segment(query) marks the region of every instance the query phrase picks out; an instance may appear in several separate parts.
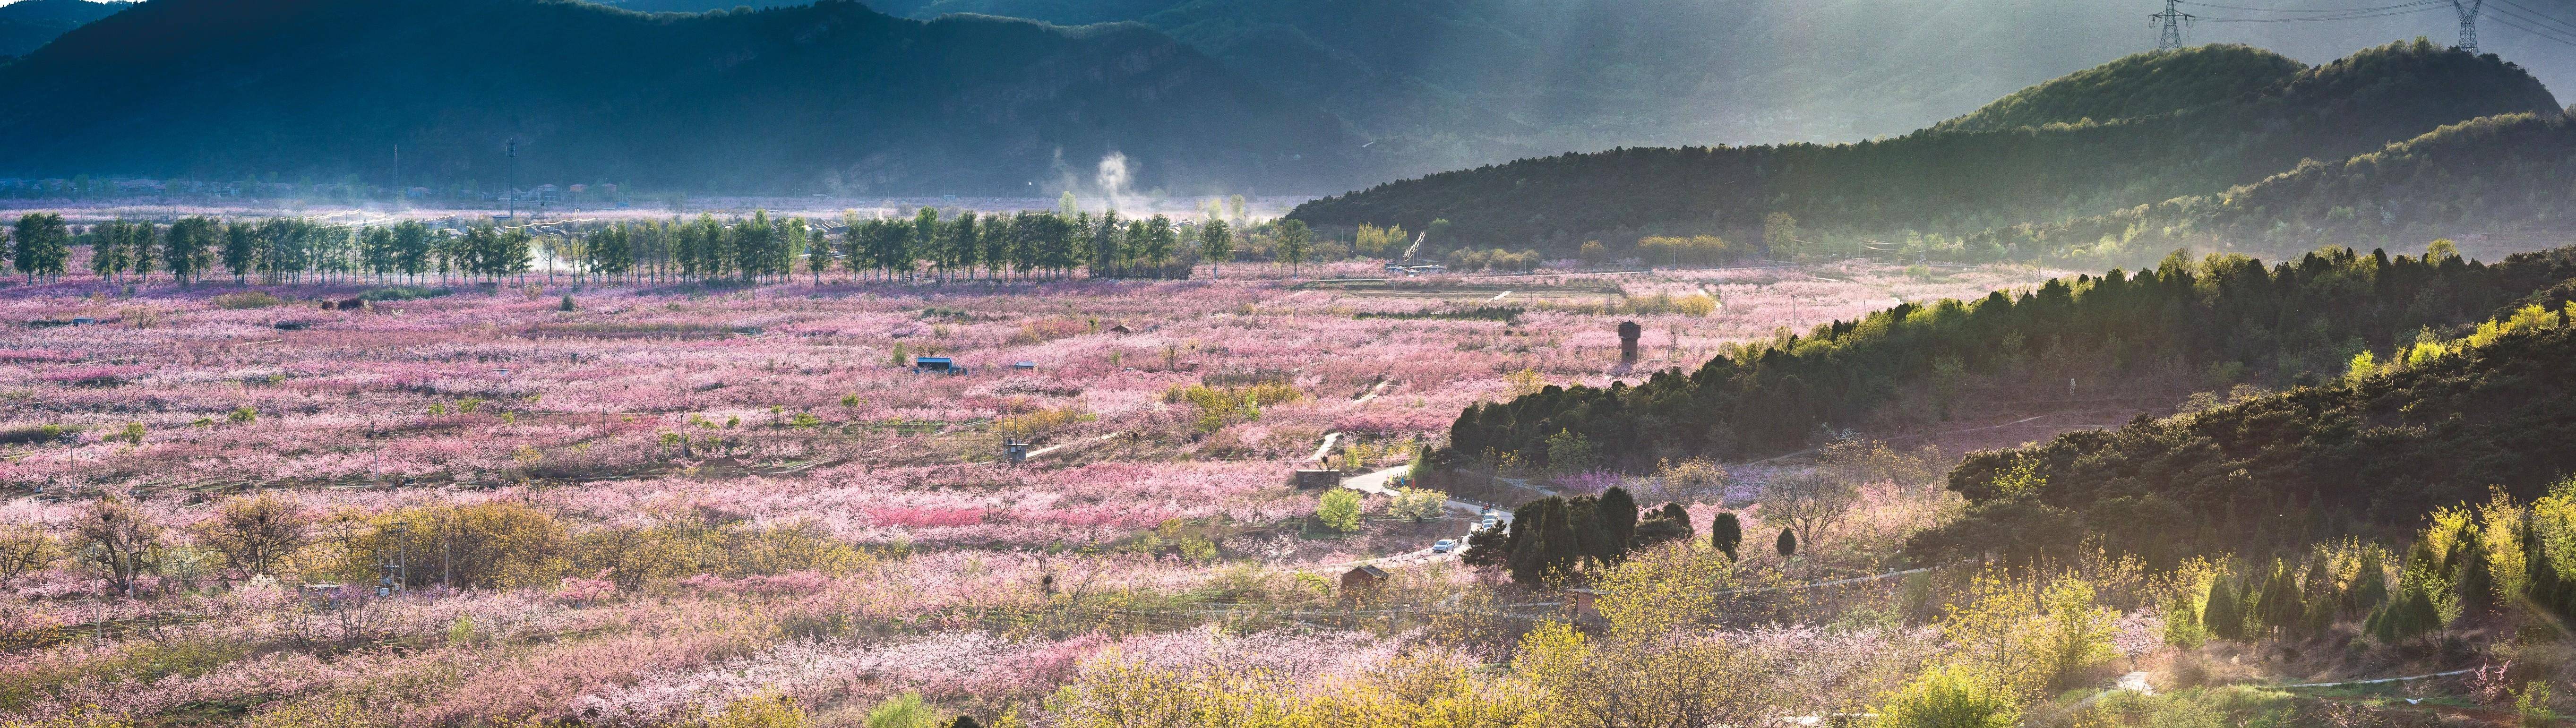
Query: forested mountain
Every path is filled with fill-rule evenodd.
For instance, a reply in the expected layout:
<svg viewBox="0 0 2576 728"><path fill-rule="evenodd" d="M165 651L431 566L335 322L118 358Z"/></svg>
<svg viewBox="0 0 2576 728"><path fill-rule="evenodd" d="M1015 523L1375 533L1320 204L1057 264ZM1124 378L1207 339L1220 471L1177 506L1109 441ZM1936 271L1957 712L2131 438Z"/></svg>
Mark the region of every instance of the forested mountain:
<svg viewBox="0 0 2576 728"><path fill-rule="evenodd" d="M0 175L106 173L223 178L268 174L386 180L399 144L405 184L491 184L511 173L504 142L518 139L517 180L630 182L667 189L794 192L1031 194L1076 176L1086 180L1104 154L1124 153L1143 187L1302 190L1340 184L1353 166L1330 152L1357 146L1326 113L1266 91L1196 51L1140 26L1061 27L996 18L899 19L848 1L751 12L647 15L586 3L539 0L156 0L77 30L0 71L0 95L43 102L0 105Z"/></svg>
<svg viewBox="0 0 2576 728"><path fill-rule="evenodd" d="M1712 359L1695 372L1665 371L1638 386L1546 388L1534 395L1468 408L1452 425L1448 458L1510 456L1522 463L1565 470L1649 468L1660 460L1698 455L1745 458L1795 451L1836 430L1866 426L1896 416L1939 416L1955 407L1994 411L1999 400L2028 399L2028 382L2156 383L2201 388L2244 382L2275 386L2297 383L2301 373L2338 372L2354 352L2407 345L2423 332L2454 329L2576 275L2576 250L2563 249L2487 265L2437 251L2419 257L2334 251L2268 267L2243 256L2217 256L2195 263L2175 256L2156 269L2056 281L2016 297L1998 291L1979 301L1909 304ZM2142 384L2136 394L2181 399L2180 394Z"/></svg>
<svg viewBox="0 0 2576 728"><path fill-rule="evenodd" d="M2025 92L1942 129L1929 129L1894 139L1843 145L1644 148L1540 158L1401 181L1307 203L1290 216L1320 227L1348 228L1362 223L1418 226L1447 218L1461 244L1518 246L1535 243L1565 252L1587 238L1623 245L1641 235L1708 231L1739 239L1761 237L1766 216L1786 213L1808 234L1774 235L1794 243L1824 236L1900 235L1913 231L1962 236L1995 227L2097 214L2261 180L2309 159L2344 159L2457 122L2493 114L2557 111L2556 99L2525 71L2493 56L2480 57L2420 40L2378 47L2280 79L2277 70L2290 62L2244 48L2205 47L2128 59L2094 73ZM1989 250L1965 251L1966 258L2036 255L1997 237ZM2098 111L2146 115L2035 127L2020 124L2085 118ZM2221 71L2237 74L2233 79L2170 83L2173 74Z"/></svg>
<svg viewBox="0 0 2576 728"><path fill-rule="evenodd" d="M2123 3L1984 0L1908 4L1871 0L1150 0L873 0L888 12L922 19L953 11L1025 17L1066 24L1135 21L1155 27L1287 92L1316 98L1378 142L1370 150L1415 173L1476 166L1519 157L1630 146L1852 141L1920 129L2028 85L2153 47L2136 8ZM2193 29L2194 42L2250 43L2317 63L2378 41L2450 32L2448 17L2419 5L2409 13L2328 23L2212 23ZM2489 48L2563 78L2576 60L2563 46L2506 29L2489 35ZM2337 0L2282 0L2262 5L2286 11L2345 9ZM2202 9L2213 17L2248 13Z"/></svg>
<svg viewBox="0 0 2576 728"><path fill-rule="evenodd" d="M2356 532L2402 533L2434 508L2486 502L2491 487L2528 501L2576 468L2576 381L2566 374L2576 363L2576 326L2569 326L2570 299L2563 290L2531 300L2460 340L2429 339L2378 352L2339 380L2163 420L2139 420L2117 430L2071 433L2032 447L1970 455L1950 476L1950 486L1973 503L1968 517L1914 537L1908 549L1925 561L1997 550L2028 558L2049 549L2074 546L2085 531L2100 535L2108 547L2164 559L2225 549L2256 551ZM2567 249L2552 253L2560 270L2572 267Z"/></svg>
<svg viewBox="0 0 2576 728"><path fill-rule="evenodd" d="M2279 54L2242 45L2211 45L2179 53L2149 53L2129 56L2018 91L1968 114L1932 126L1934 131L1992 131L2023 127L2139 119L2243 101L2279 90L2299 78L2303 65Z"/></svg>
<svg viewBox="0 0 2576 728"><path fill-rule="evenodd" d="M2561 231L2576 228L2576 212L2567 203L2566 189L2576 182L2576 122L2560 111L2486 117L2453 125L2383 149L2336 162L2307 162L2291 170L2216 194L2197 195L2065 222L2014 225L1977 234L1972 243L2030 250L2080 250L2109 240L2131 248L2162 249L2176 246L2226 244L2287 250L2332 241L2393 244L2448 235Z"/></svg>
<svg viewBox="0 0 2576 728"><path fill-rule="evenodd" d="M125 9L130 4L122 2L93 2L89 0L21 0L0 6L0 58L23 55L32 51L68 31Z"/></svg>

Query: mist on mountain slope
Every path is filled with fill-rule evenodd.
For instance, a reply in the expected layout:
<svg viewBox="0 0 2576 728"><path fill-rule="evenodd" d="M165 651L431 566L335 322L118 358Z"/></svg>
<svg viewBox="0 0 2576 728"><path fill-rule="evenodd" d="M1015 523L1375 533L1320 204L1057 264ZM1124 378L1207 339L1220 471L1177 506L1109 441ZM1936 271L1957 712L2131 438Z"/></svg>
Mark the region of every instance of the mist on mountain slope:
<svg viewBox="0 0 2576 728"><path fill-rule="evenodd" d="M1533 155L1629 146L1849 141L1905 133L1969 111L2023 87L2154 47L2157 33L2145 21L2162 3L2003 0L1386 0L872 0L887 13L917 17L976 12L1066 24L1137 21L1164 31L1283 91L1316 100L1379 143L1372 148L1411 171L1453 168ZM2246 43L2316 64L2389 41L2424 36L2447 45L2457 38L2456 17L2444 6L2399 15L2328 22L2233 23L2226 18L2281 18L2289 14L2203 8L2185 36L2189 43ZM2576 48L2509 26L2526 21L2490 12L2481 48L2523 65L2555 89L2576 84ZM2343 0L2274 0L2260 5L2317 10L2349 7Z"/></svg>

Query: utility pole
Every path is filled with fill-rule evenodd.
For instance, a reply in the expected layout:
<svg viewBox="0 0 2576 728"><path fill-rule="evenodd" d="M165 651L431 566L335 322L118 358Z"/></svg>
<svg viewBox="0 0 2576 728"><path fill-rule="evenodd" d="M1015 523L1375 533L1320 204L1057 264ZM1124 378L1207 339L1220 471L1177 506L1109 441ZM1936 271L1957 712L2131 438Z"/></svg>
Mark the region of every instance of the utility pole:
<svg viewBox="0 0 2576 728"><path fill-rule="evenodd" d="M2151 25L2161 25L2161 32L2158 51L2180 50L2183 46L2182 25L2188 21L2196 19L2196 16L2181 12L2178 6L2180 0L2166 0L2166 9L2162 13L2150 15Z"/></svg>
<svg viewBox="0 0 2576 728"><path fill-rule="evenodd" d="M2460 22L2458 49L2474 54L2479 53L2475 20L2484 0L2451 0Z"/></svg>

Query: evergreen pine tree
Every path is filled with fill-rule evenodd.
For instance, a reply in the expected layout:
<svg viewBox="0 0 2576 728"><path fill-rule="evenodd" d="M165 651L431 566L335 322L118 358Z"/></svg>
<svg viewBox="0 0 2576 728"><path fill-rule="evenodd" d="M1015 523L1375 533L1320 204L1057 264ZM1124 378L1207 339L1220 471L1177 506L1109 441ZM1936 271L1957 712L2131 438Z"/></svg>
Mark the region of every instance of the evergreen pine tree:
<svg viewBox="0 0 2576 728"><path fill-rule="evenodd" d="M1742 534L1740 522L1737 516L1730 512L1724 512L1717 515L1713 520L1711 528L1711 546L1723 553L1731 560L1738 558L1737 550L1742 540Z"/></svg>
<svg viewBox="0 0 2576 728"><path fill-rule="evenodd" d="M2273 630L2288 630L2298 627L2305 618L2306 608L2296 576L2287 562L2276 559L2271 573L2267 578L2259 602L2260 621L2265 628Z"/></svg>
<svg viewBox="0 0 2576 728"><path fill-rule="evenodd" d="M2357 569L2356 581L2345 595L2343 602L2347 613L2363 613L2377 610L2388 598L2387 578L2384 562L2376 548L2365 550Z"/></svg>
<svg viewBox="0 0 2576 728"><path fill-rule="evenodd" d="M2467 614L2486 614L2495 608L2495 584L2491 566L2484 550L2474 537L2464 535L2452 553L2455 572L2455 592L2463 612Z"/></svg>
<svg viewBox="0 0 2576 728"><path fill-rule="evenodd" d="M1599 498L1598 507L1602 526L1608 533L1613 561L1626 552L1633 541L1639 517L1638 508L1631 494L1623 488L1614 486L1604 491Z"/></svg>
<svg viewBox="0 0 2576 728"><path fill-rule="evenodd" d="M2222 575L2212 581L2203 610L2203 624L2211 635L2232 640L2243 640L2245 619L2239 604L2237 592L2228 576Z"/></svg>
<svg viewBox="0 0 2576 728"><path fill-rule="evenodd" d="M160 230L154 223L147 221L130 224L124 246L128 259L128 266L143 283L149 284L150 276L160 258Z"/></svg>

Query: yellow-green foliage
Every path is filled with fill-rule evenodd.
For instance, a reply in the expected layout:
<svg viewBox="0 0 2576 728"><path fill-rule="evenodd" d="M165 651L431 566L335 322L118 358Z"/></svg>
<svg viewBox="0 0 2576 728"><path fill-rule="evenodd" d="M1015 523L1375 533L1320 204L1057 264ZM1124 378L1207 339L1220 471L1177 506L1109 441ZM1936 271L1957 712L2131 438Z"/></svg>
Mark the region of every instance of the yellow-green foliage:
<svg viewBox="0 0 2576 728"><path fill-rule="evenodd" d="M1649 236L1637 240L1637 251L1640 257L1650 264L1680 265L1685 264L1717 264L1737 257L1737 253L1727 242L1713 235L1699 235L1689 237L1667 236Z"/></svg>
<svg viewBox="0 0 2576 728"><path fill-rule="evenodd" d="M782 694L766 692L736 699L726 704L723 709L708 717L705 723L707 728L803 728L812 724L810 719L794 700ZM875 722L871 719L870 728L876 728Z"/></svg>
<svg viewBox="0 0 2576 728"><path fill-rule="evenodd" d="M685 578L700 574L736 576L804 571L840 575L869 564L872 558L812 525L800 523L755 527L736 521L685 512L661 514L650 526L598 528L575 536L571 573L588 574L603 572L621 587L631 588L656 581Z"/></svg>
<svg viewBox="0 0 2576 728"><path fill-rule="evenodd" d="M1163 402L1175 404L1188 403L1200 413L1194 425L1199 432L1213 432L1232 424L1257 420L1262 407L1274 404L1299 401L1305 394L1288 383L1271 381L1244 387L1215 388L1203 385L1173 386L1165 391Z"/></svg>
<svg viewBox="0 0 2576 728"><path fill-rule="evenodd" d="M398 509L364 517L346 517L324 525L324 539L304 554L345 579L370 582L376 575L379 550L395 551L406 556L412 585L432 584L445 575L455 586L477 588L539 586L557 581L571 565L567 548L571 542L567 529L548 512L528 505L510 502L490 502L477 504L424 506Z"/></svg>
<svg viewBox="0 0 2576 728"><path fill-rule="evenodd" d="M2035 695L2073 673L2112 657L2112 612L2095 603L2092 584L2073 575L2059 577L2044 586L1997 571L1988 571L1974 576L1963 599L1950 607L1940 625L1954 647L1953 664L1975 672L1998 688L2016 695Z"/></svg>
<svg viewBox="0 0 2576 728"><path fill-rule="evenodd" d="M132 728L134 724L130 719L115 715L102 713L93 706L84 706L54 717L43 719L8 720L0 723L0 728Z"/></svg>
<svg viewBox="0 0 2576 728"><path fill-rule="evenodd" d="M1006 415L1000 418L999 425L1003 431L1022 438L1032 438L1049 434L1076 423L1093 421L1097 419L1096 415L1083 411L1078 405L1070 405L1060 408L1051 409L1041 407Z"/></svg>
<svg viewBox="0 0 2576 728"><path fill-rule="evenodd" d="M2488 345L2510 333L2557 328L2576 315L2576 300L2562 304L2566 312L2552 311L2539 304L2531 304L2516 310L2510 317L2483 322L2469 335L2446 341L2426 336L2382 362L2367 350L2355 355L2350 361L2346 379L2355 382L2368 377L2422 366L2438 359L2455 356Z"/></svg>
<svg viewBox="0 0 2576 728"><path fill-rule="evenodd" d="M1621 312L1632 315L1653 315L1676 314L1691 317L1706 317L1716 310L1715 300L1703 293L1694 293L1677 297L1667 293L1659 292L1650 295L1627 297L1620 307Z"/></svg>
<svg viewBox="0 0 2576 728"><path fill-rule="evenodd" d="M887 699L869 711L865 728L938 728L945 723L934 707L926 706L918 693L907 693Z"/></svg>
<svg viewBox="0 0 2576 728"><path fill-rule="evenodd" d="M1321 494L1316 511L1316 516L1326 527L1339 532L1354 532L1360 529L1362 496L1356 491L1336 488Z"/></svg>
<svg viewBox="0 0 2576 728"><path fill-rule="evenodd" d="M1975 670L1957 666L1944 666L1930 669L1899 691L1887 705L1881 708L1879 725L1889 728L2008 728L2017 724L2019 713L2018 701L2010 690Z"/></svg>
<svg viewBox="0 0 2576 728"><path fill-rule="evenodd" d="M256 291L216 295L212 300L217 307L229 310L241 310L271 307L283 304L282 300L265 292Z"/></svg>
<svg viewBox="0 0 2576 728"><path fill-rule="evenodd" d="M1401 255L1411 242L1406 231L1400 226L1377 227L1364 223L1358 226L1353 249L1363 255L1378 257L1395 257Z"/></svg>

